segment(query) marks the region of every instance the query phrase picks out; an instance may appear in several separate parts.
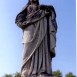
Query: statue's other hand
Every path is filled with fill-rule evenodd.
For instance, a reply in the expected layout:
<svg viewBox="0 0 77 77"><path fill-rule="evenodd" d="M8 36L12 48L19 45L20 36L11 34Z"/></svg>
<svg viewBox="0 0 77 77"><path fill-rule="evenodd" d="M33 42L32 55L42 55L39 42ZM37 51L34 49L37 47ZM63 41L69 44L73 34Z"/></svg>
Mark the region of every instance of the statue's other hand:
<svg viewBox="0 0 77 77"><path fill-rule="evenodd" d="M17 25L22 29L24 29L26 24L26 21L22 22L17 22Z"/></svg>
<svg viewBox="0 0 77 77"><path fill-rule="evenodd" d="M30 25L30 22L29 21L25 21L21 23L23 24L20 26L22 29L24 29Z"/></svg>
<svg viewBox="0 0 77 77"><path fill-rule="evenodd" d="M25 20L22 24L22 25L26 25L27 22Z"/></svg>

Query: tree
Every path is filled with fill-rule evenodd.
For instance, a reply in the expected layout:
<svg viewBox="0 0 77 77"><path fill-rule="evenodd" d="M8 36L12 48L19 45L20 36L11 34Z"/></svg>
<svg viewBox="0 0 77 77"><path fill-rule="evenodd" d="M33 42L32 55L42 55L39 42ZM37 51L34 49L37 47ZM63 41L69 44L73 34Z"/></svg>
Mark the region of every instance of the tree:
<svg viewBox="0 0 77 77"><path fill-rule="evenodd" d="M65 77L76 77L75 74L74 76L72 72L70 72L66 74Z"/></svg>
<svg viewBox="0 0 77 77"><path fill-rule="evenodd" d="M62 72L61 74L60 70L56 70L58 71L54 71L52 72L53 76L58 77L62 77Z"/></svg>
<svg viewBox="0 0 77 77"><path fill-rule="evenodd" d="M12 77L12 74L6 74L2 77Z"/></svg>
<svg viewBox="0 0 77 77"><path fill-rule="evenodd" d="M15 77L21 77L21 74L18 72L16 72L14 76Z"/></svg>

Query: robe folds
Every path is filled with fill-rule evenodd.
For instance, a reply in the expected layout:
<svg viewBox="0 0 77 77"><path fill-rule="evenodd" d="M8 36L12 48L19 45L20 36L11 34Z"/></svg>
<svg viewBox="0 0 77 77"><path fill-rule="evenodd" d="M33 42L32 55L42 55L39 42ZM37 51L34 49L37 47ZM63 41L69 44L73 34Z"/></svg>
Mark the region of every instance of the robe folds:
<svg viewBox="0 0 77 77"><path fill-rule="evenodd" d="M49 74L50 75L52 71L51 68L51 62L53 57L55 57L55 53L56 41L56 36L57 28L56 19L55 10L52 9L55 9L51 6L51 9L49 5L50 10L44 9L45 10L41 9L39 10L34 13L29 22L29 20L25 20L30 24L27 27L23 28L22 22L24 21L24 17L27 17L25 12L26 10L26 8L21 12L17 15L16 20L17 25L23 30L23 37L22 41L23 45L23 61L21 71L21 76L24 77L31 75L39 75L44 72L45 73Z"/></svg>

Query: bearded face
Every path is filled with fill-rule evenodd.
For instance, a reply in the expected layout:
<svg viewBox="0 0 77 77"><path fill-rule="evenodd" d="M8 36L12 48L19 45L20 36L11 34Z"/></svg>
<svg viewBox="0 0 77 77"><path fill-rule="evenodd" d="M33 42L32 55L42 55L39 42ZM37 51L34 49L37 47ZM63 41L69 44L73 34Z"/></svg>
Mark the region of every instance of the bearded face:
<svg viewBox="0 0 77 77"><path fill-rule="evenodd" d="M30 2L37 2L37 0L30 0Z"/></svg>
<svg viewBox="0 0 77 77"><path fill-rule="evenodd" d="M34 3L39 4L39 0L29 0L29 3Z"/></svg>

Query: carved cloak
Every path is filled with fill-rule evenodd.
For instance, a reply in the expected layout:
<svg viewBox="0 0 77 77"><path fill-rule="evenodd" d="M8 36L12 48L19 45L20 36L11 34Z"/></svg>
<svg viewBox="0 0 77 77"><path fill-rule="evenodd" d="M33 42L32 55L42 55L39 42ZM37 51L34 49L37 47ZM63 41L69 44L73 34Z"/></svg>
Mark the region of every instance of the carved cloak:
<svg viewBox="0 0 77 77"><path fill-rule="evenodd" d="M38 7L40 8L33 16L30 21L27 22L29 23L27 27L23 27L22 23L23 23L24 20L25 22L25 18L27 14L26 15L27 9L27 7L23 8L25 9L19 13L16 18L16 22L19 27L23 30L23 37L22 41L23 45L23 62L21 72L22 77L25 77L25 75L38 74L38 75L42 73L42 72L46 72L47 74L51 74L51 61L54 56L55 58L55 54L56 40L57 25L56 22L56 14L54 9L53 6L49 6L41 5Z"/></svg>

